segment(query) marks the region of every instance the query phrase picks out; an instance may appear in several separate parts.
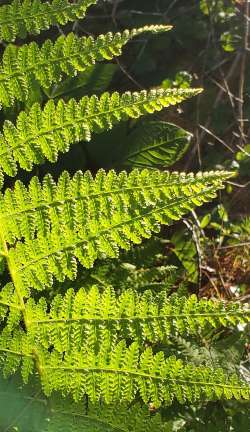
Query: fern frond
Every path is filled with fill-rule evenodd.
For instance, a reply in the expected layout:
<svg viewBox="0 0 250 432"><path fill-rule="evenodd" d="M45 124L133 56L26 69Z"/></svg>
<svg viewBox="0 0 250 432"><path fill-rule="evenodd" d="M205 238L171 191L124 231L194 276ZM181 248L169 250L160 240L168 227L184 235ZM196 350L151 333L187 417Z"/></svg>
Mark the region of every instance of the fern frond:
<svg viewBox="0 0 250 432"><path fill-rule="evenodd" d="M165 290L156 295L151 290L140 294L129 288L117 297L113 287L108 287L102 293L96 285L87 290L82 288L76 294L72 288L64 296L58 295L53 299L48 314L46 301L43 297L37 305L30 298L26 304L26 315L30 326L32 325L36 340L48 349L52 345L59 352L69 351L75 347L91 346L96 348L100 344L107 347L112 346L120 339L136 340L142 346L144 341L157 342L167 341L169 335L178 333L182 335L197 334L203 329L209 327L217 327L235 325L241 323L246 323L250 321L250 310L242 308L236 303L222 304L224 303L204 299L199 301L195 295L188 297L168 296Z"/></svg>
<svg viewBox="0 0 250 432"><path fill-rule="evenodd" d="M96 4L97 0L78 0L75 4L68 0L56 0L43 2L40 0L13 0L11 4L4 5L0 7L0 39L4 40L8 42L13 42L18 37L23 39L26 38L27 34L39 34L43 30L49 29L49 27L57 24L64 25L69 21L73 21L79 18L83 18L87 10L91 5Z"/></svg>
<svg viewBox="0 0 250 432"><path fill-rule="evenodd" d="M183 403L187 401L194 402L205 397L211 400L223 398L249 399L250 393L250 387L244 384L234 375L226 377L221 369L214 369L203 367L194 367L190 364L185 366L181 360L177 360L174 356L165 359L162 351L154 355L151 348L147 348L140 356L138 344L134 342L127 348L125 342L121 341L111 352L88 350L82 349L82 351L73 349L68 353L61 354L54 351L41 357L42 383L45 394L50 395L52 391L58 390L66 394L72 394L75 401L80 400L86 393L93 402L103 399L107 404L117 400L122 401L132 401L138 392L144 402L153 402L156 407L162 403L171 404L174 398Z"/></svg>
<svg viewBox="0 0 250 432"><path fill-rule="evenodd" d="M3 235L11 240L25 236L25 242L18 242L9 251L10 264L22 279L22 285L42 289L53 284L53 277L62 282L67 277L74 279L77 273L77 258L85 268L90 268L97 258L109 257L114 258L118 256L119 248L126 249L130 248L130 243L141 243L143 238L149 238L152 232L158 232L161 224L169 224L178 219L185 213L215 197L218 189L223 188L223 181L232 175L226 172L214 172L191 174L162 172L150 170L134 171L129 174L123 172L116 174L113 170L107 174L101 169L94 180L88 171L84 175L79 171L71 181L67 172L61 176L56 187L51 177L46 175L43 188L36 177L30 182L29 193L19 181L16 192L19 188L18 200L9 200L8 217L1 212L1 223ZM36 233L38 238L32 239ZM11 192L7 194L11 199Z"/></svg>
<svg viewBox="0 0 250 432"><path fill-rule="evenodd" d="M154 26L146 26L141 28L123 31L123 33L109 33L98 36L95 40L92 36L80 38L71 33L66 36L60 36L54 44L51 40L45 41L41 48L34 42L19 47L9 44L3 54L2 65L0 65L0 103L5 106L11 106L15 100L26 101L29 97L35 82L47 89L54 83L58 83L65 76L75 76L77 72L83 71L97 61L110 60L114 57L121 54L122 47L126 44L134 37L146 32L150 32L157 33L167 31L171 28L170 26L158 25Z"/></svg>
<svg viewBox="0 0 250 432"><path fill-rule="evenodd" d="M78 103L72 98L67 104L61 99L57 105L53 101L49 101L43 110L39 104L34 104L29 113L21 112L18 117L16 126L7 120L4 124L3 133L0 137L0 168L7 174L14 177L17 173L17 163L22 168L29 171L33 168L34 164L42 164L46 159L52 162L57 162L58 154L67 152L72 144L81 141L89 141L93 132L101 132L112 127L120 121L130 118L137 118L143 115L157 111L180 102L199 93L201 89L173 89L167 90L157 89L159 90L144 91L132 93L128 92L121 95L116 92L112 94L105 93L99 98L95 96L84 96Z"/></svg>
<svg viewBox="0 0 250 432"><path fill-rule="evenodd" d="M111 350L103 349L99 350L74 347L68 351L59 354L52 346L49 351L35 344L29 336L21 332L12 334L12 338L1 337L0 344L0 362L3 368L4 375L8 376L20 368L25 383L33 371L36 358L39 358L39 370L43 391L48 396L55 391L61 391L64 395L71 394L75 401L80 401L86 394L93 403L102 400L109 404L116 401L127 402L134 400L135 396L139 395L144 402L151 402L157 407L162 403L171 404L175 397L181 404L187 401L194 402L205 397L210 400L223 398L250 399L250 388L235 375L226 376L221 368L195 367L191 364L186 365L174 356L165 358L163 351L153 355L152 348L146 348L140 355L140 347L135 341L127 348L125 341L121 341Z"/></svg>

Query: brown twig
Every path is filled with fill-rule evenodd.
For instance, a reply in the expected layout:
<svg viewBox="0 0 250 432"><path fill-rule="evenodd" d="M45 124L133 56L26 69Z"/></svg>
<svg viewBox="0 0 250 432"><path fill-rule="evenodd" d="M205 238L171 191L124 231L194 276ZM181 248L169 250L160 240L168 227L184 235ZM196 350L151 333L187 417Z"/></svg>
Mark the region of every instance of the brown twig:
<svg viewBox="0 0 250 432"><path fill-rule="evenodd" d="M240 73L239 88L239 94L238 113L239 119L238 117L240 136L240 144L243 145L246 143L245 127L244 120L244 97L245 77L246 67L247 53L249 48L248 44L249 40L249 22L250 4L249 0L246 0L245 3L244 26L245 30L244 35L244 49L241 55Z"/></svg>

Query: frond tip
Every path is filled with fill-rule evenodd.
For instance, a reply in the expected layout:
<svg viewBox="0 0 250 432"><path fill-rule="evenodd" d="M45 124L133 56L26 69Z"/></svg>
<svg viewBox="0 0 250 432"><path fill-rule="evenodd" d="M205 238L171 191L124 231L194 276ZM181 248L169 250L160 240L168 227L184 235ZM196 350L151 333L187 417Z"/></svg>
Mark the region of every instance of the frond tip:
<svg viewBox="0 0 250 432"><path fill-rule="evenodd" d="M83 18L88 8L92 5L96 4L98 0L79 0L76 2L72 2L69 0L54 0L50 2L44 2L40 0L13 0L11 4L4 5L0 7L0 39L4 40L8 42L13 42L18 37L23 39L27 37L28 34L39 34L43 30L49 29L49 27L57 24L64 25L69 21L73 21L79 18Z"/></svg>
<svg viewBox="0 0 250 432"><path fill-rule="evenodd" d="M11 106L15 100L24 101L28 100L35 83L47 89L53 84L60 82L63 77L70 76L75 76L79 71L84 71L90 66L94 65L97 61L110 60L116 56L121 55L122 49L131 39L145 32L157 33L170 30L170 26L158 25L154 26L147 26L140 28L130 30L126 30L121 33L108 33L104 35L99 35L96 39L91 36L85 37L78 37L71 32L66 36L62 35L54 43L50 40L46 40L41 48L34 42L19 47L9 44L3 54L2 64L0 66L0 103L4 106Z"/></svg>
<svg viewBox="0 0 250 432"><path fill-rule="evenodd" d="M91 268L97 258L109 257L113 258L117 257L120 249L129 249L132 243L141 243L143 238L149 238L153 232L158 232L161 224L169 224L181 218L185 213L215 197L218 189L223 188L223 182L232 174L222 171L192 174L161 172L146 169L142 171L133 170L129 175L124 172L117 174L112 170L107 173L101 169L94 180L88 171L83 175L80 171L71 179L66 171L60 178L57 185L49 175L45 177L43 187L35 176L27 190L21 182L17 182L14 194L10 191L6 191L5 198L1 200L1 226L6 238L13 242L15 238L26 238L25 242L19 240L9 251L9 260L22 279L22 285L35 287L41 289L53 283L53 276L62 281L67 277L75 279L77 271L77 258L84 267Z"/></svg>
<svg viewBox="0 0 250 432"><path fill-rule="evenodd" d="M199 93L202 89L152 89L154 90L130 93L126 92L120 96L117 92L111 94L105 93L99 98L94 95L90 97L85 96L77 103L73 98L66 104L62 99L56 105L53 100L48 102L42 110L39 104L34 104L29 112L21 112L18 117L16 125L8 121L4 122L3 134L0 134L0 170L11 176L16 176L18 165L24 169L30 171L34 165L43 163L46 159L52 162L56 162L59 154L67 152L72 144L81 141L89 141L93 132L99 133L111 128L120 121L130 118L137 118L145 114L151 113L181 102Z"/></svg>

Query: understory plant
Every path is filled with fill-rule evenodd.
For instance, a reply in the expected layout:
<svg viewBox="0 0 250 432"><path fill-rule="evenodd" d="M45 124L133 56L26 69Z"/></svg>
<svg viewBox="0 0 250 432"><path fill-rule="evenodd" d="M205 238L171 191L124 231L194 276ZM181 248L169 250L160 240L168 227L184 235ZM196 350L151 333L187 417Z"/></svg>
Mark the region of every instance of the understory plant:
<svg viewBox="0 0 250 432"><path fill-rule="evenodd" d="M186 363L175 355L167 355L170 338L199 335L212 329L248 323L250 317L249 310L236 303L226 303L176 293L171 296L171 275L176 269L167 266L160 254L161 266L154 268L144 261L154 249L152 260L160 252L152 239L146 254L147 240L163 226L179 220L187 213L216 197L216 193L232 175L228 171L215 171L194 173L172 172L158 167L169 167L172 154L177 159L190 136L174 125L148 122L146 127L152 140L141 139L143 124L134 132L129 147L122 154L120 163L129 170L98 169L96 173L76 171L73 175L64 170L56 180L49 171L42 179L37 170L43 163L59 164L62 154L68 152L75 143L91 147L92 136L109 130L121 122L157 112L199 94L200 88L157 88L135 92L104 92L100 95L87 95L74 99L64 97L62 89L59 98L51 97L66 80L92 74L96 63L114 59L131 39L147 32L158 34L169 31L171 26L155 25L96 36L61 35L54 41L19 43L29 35L36 35L50 27L83 18L88 8L97 2L92 0L42 2L38 0L16 0L0 7L0 38L6 42L0 67L0 98L3 121L0 139L0 171L1 175L0 224L1 273L0 314L1 321L0 350L1 384L4 396L10 401L13 385L20 387L20 377L26 385L16 397L30 399L29 394L39 394L38 404L47 420L38 430L36 423L20 425L20 430L143 431L147 430L168 431L169 427L159 414L148 410L170 405L175 399L184 404L205 400L230 399L249 399L250 389L243 379L218 367ZM138 250L132 247L143 242L139 267L133 254ZM28 180L22 180L24 171L31 172Z"/></svg>

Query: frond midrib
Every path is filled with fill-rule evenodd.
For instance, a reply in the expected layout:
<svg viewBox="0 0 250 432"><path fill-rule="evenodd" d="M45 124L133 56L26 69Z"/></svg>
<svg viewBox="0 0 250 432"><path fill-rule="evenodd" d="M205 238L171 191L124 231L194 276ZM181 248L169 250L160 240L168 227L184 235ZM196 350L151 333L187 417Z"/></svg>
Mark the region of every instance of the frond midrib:
<svg viewBox="0 0 250 432"><path fill-rule="evenodd" d="M66 372L80 372L88 374L89 373L106 373L122 375L143 378L156 381L159 381L163 383L171 382L177 384L185 386L186 385L198 385L206 387L217 387L233 389L238 390L245 390L246 387L238 385L220 383L208 381L202 381L188 380L176 378L164 377L143 372L127 369L107 367L93 367L55 366L42 366L42 369L46 371L51 370L51 371L55 370L62 370Z"/></svg>
<svg viewBox="0 0 250 432"><path fill-rule="evenodd" d="M22 310L22 308L17 304L11 303L11 304L7 302L5 302L0 299L0 305L5 306L10 308L19 309L17 310Z"/></svg>
<svg viewBox="0 0 250 432"><path fill-rule="evenodd" d="M71 250L84 244L90 242L103 235L108 233L113 230L127 225L133 224L135 221L140 220L145 217L158 212L165 209L174 207L176 205L181 204L187 201L188 197L183 197L185 198L181 198L174 200L169 204L162 207L158 207L154 209L149 210L135 217L130 219L111 226L108 228L99 231L97 235L91 236L83 240L80 240L72 244L69 244L59 249L55 250L48 254L40 256L39 258L20 267L17 267L17 273L22 273L22 271L39 262L44 259L48 258L53 255L59 252L63 252L67 250ZM200 192L193 195L189 198L194 198L202 196L208 192L214 191L214 187L213 186L206 188ZM11 249L14 250L16 249Z"/></svg>
<svg viewBox="0 0 250 432"><path fill-rule="evenodd" d="M228 311L226 312L215 312L193 313L173 313L169 314L149 315L143 316L139 315L122 317L120 316L116 317L112 316L108 317L80 317L61 319L63 318L52 319L29 320L29 324L43 324L47 325L60 323L65 324L70 324L80 322L115 322L132 321L136 321L140 320L145 321L158 320L172 318L185 318L190 317L194 318L199 317L216 317L241 316L245 316L250 313L246 311Z"/></svg>
<svg viewBox="0 0 250 432"><path fill-rule="evenodd" d="M180 138L175 137L174 138L170 140L166 140L162 143L163 142L158 142L155 144L150 145L145 147L143 147L143 152L146 152L159 147L162 147L164 143L167 143L169 145L174 143L178 141L179 140L183 140L183 137L178 137ZM132 153L128 153L130 154L126 155L126 158L130 159L132 157L136 156L141 153L141 152L140 148L139 150ZM166 148L165 150L167 150Z"/></svg>
<svg viewBox="0 0 250 432"><path fill-rule="evenodd" d="M21 357L28 357L34 359L34 355L22 352L20 352L12 350L5 348L0 347L0 352L7 353Z"/></svg>

